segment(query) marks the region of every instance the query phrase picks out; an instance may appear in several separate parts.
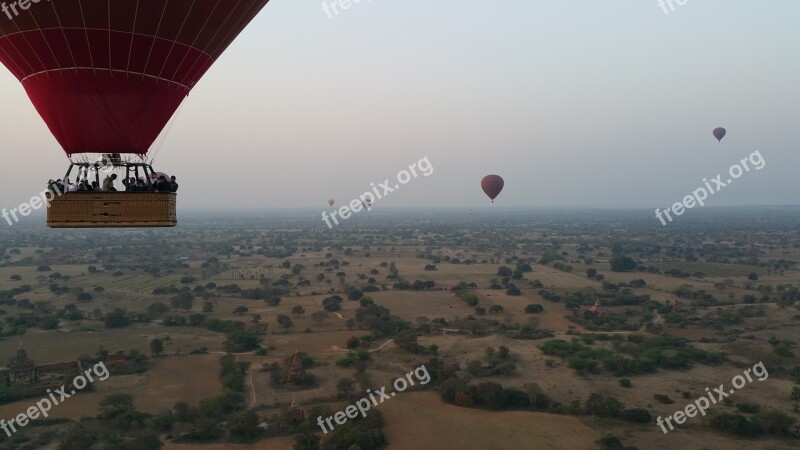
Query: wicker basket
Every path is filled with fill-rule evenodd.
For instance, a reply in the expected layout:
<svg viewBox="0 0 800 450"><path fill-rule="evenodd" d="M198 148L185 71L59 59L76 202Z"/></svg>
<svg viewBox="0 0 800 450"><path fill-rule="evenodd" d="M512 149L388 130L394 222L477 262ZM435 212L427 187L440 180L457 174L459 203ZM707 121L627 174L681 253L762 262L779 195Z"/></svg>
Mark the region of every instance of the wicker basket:
<svg viewBox="0 0 800 450"><path fill-rule="evenodd" d="M172 193L137 192L72 192L63 194L48 202L47 217L47 226L51 228L101 228L124 227L173 227L177 225L176 208L176 194Z"/></svg>

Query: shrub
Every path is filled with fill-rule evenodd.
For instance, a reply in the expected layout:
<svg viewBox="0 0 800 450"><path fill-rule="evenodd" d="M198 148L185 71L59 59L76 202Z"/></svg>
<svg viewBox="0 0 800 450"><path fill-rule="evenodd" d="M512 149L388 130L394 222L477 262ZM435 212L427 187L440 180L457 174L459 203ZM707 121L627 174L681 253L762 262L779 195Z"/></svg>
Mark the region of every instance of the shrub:
<svg viewBox="0 0 800 450"><path fill-rule="evenodd" d="M542 305L538 304L530 304L525 307L525 313L533 314L535 313L539 313L543 312L544 309Z"/></svg>
<svg viewBox="0 0 800 450"><path fill-rule="evenodd" d="M660 394L655 394L654 397L656 400L663 404L671 404L675 402L671 399L671 398L666 395Z"/></svg>
<svg viewBox="0 0 800 450"><path fill-rule="evenodd" d="M763 434L763 430L758 425L739 414L732 414L725 413L714 416L710 420L710 426L715 429L727 433L750 437L754 437Z"/></svg>
<svg viewBox="0 0 800 450"><path fill-rule="evenodd" d="M651 414L647 410L635 408L637 409L627 409L622 412L621 416L624 420L635 423L649 423L652 418Z"/></svg>

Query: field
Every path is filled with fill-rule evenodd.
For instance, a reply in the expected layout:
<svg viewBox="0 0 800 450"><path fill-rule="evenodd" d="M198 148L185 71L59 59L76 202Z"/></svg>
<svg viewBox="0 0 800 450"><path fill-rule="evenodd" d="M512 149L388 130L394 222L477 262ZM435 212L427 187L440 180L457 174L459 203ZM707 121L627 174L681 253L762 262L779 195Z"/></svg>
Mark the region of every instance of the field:
<svg viewBox="0 0 800 450"><path fill-rule="evenodd" d="M541 413L515 412L492 413L487 411L469 410L443 404L431 393L410 393L397 396L381 407L390 424L387 428L387 435L391 443L390 449L395 450L479 448L489 450L538 449L545 450L591 448L601 434L575 418Z"/></svg>
<svg viewBox="0 0 800 450"><path fill-rule="evenodd" d="M192 355L194 356L170 357L160 359L154 369L142 375L126 375L114 376L102 381L98 379L93 385L97 391L81 393L54 407L50 412L51 417L62 418L91 417L97 415L100 410L100 403L106 396L119 393L127 393L134 397L137 409L154 414L169 410L178 402L186 402L196 406L200 400L223 393L217 376L219 355ZM36 398L0 405L0 417L10 418L23 411L40 399Z"/></svg>
<svg viewBox="0 0 800 450"><path fill-rule="evenodd" d="M149 358L142 375L116 375L95 383L96 391L79 394L53 409L50 416L115 427L98 416L101 402L111 394L130 394L137 411L168 416L176 403L187 402L197 416L201 401L231 392L229 375L222 375L220 361L238 331L258 342L232 356L242 377L236 406L259 426L281 431L278 438L256 430L254 443L232 435L237 413L203 412L217 415L203 427L220 426L223 435L209 442L179 443L177 436L190 437L193 423L183 422L156 433L167 449L291 449L296 435L309 430L326 440L314 420L292 429L282 419L293 400L307 413L326 408L332 413L424 364L442 364L449 378L436 380L422 391L406 392L379 406L387 421L382 429L390 450L426 448L503 449L601 449L598 439L609 434L637 448L793 448L792 436L771 434L748 440L712 427L710 416L689 421L664 437L654 418L670 416L694 399L761 361L769 370L769 378L747 384L726 402L714 405L712 414L740 414L754 421L757 409L796 418L789 395L798 380L792 375L800 363L800 313L797 302L799 273L793 259L800 257L783 230L760 234L750 251L731 246L715 249L731 261L747 256L749 265L677 260L671 252L708 250L708 243L676 232L669 247L647 227L635 228L626 239L610 242L619 224L602 222L572 233L571 224L515 223L491 226L466 223L459 230L439 224L385 223L378 229L344 229L334 236L284 223L264 230L262 224L194 228L190 231L164 231L153 245L148 234L70 232L63 250L44 235L37 246L29 235L12 235L19 249L9 249L0 271L2 332L0 353L9 363L21 345L36 364L92 358L101 351L138 351ZM724 354L716 364L694 361L684 367L616 374L599 358L591 369L579 369L584 362L573 354L562 357L545 353L542 346L552 340L576 341L592 352L621 352L635 342L678 336L696 351ZM450 384L478 400L477 386L493 385L532 398L544 394L547 406L492 409L478 404L466 407L445 403L440 396ZM268 367L302 351L315 361L306 371L315 381L306 387L273 383ZM593 394L615 399L626 409L644 410L652 416L648 423L631 423L620 418L587 413L587 401ZM25 429L18 439L41 439L42 448L52 448L76 422ZM612 247L645 266L661 270L613 272L609 261ZM0 417L12 418L39 399L29 398L0 405ZM451 289L463 282L479 307L470 306ZM112 328L108 318L119 309L128 322ZM341 304L319 317L334 294L342 297ZM155 338L164 343L161 357L150 354ZM674 268L694 275L684 279L663 273ZM736 232L719 231L721 242L734 242ZM507 352L511 369L491 358ZM661 361L676 357L676 348L661 352ZM203 279L210 265L225 269ZM528 305L542 305L542 312L525 312ZM166 326L177 318L188 320L183 326ZM413 335L416 347L397 339ZM80 311L80 318L67 317L70 309ZM667 396L673 403L663 404L655 396ZM641 358L641 354L621 353L626 358ZM353 383L343 395L342 381ZM222 332L224 322L237 328ZM443 334L429 331L433 322ZM601 310L588 309L597 300Z"/></svg>

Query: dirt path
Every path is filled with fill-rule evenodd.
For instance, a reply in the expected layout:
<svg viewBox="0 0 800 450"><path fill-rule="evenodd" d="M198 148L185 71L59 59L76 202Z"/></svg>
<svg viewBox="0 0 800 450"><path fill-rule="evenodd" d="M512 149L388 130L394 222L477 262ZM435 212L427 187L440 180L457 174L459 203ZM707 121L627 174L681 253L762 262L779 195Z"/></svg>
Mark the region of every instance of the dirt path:
<svg viewBox="0 0 800 450"><path fill-rule="evenodd" d="M376 352L382 349L392 342L393 342L393 339L389 339L377 348L369 352Z"/></svg>
<svg viewBox="0 0 800 450"><path fill-rule="evenodd" d="M249 411L255 406L256 402L256 395L254 387L252 380L252 372L248 368L247 379L247 385L251 394L250 403L246 408L245 411ZM236 363L238 362L239 354L234 354ZM252 364L250 367L252 368Z"/></svg>

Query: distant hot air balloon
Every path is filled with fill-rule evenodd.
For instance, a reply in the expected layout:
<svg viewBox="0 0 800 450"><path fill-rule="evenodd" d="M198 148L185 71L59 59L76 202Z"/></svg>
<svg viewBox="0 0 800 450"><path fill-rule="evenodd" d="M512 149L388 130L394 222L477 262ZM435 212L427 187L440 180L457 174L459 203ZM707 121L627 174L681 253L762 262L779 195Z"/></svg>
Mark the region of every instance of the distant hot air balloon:
<svg viewBox="0 0 800 450"><path fill-rule="evenodd" d="M726 129L721 127L720 127L713 129L713 134L715 138L717 138L721 143L721 141L724 137L726 134Z"/></svg>
<svg viewBox="0 0 800 450"><path fill-rule="evenodd" d="M335 200L331 198L331 199L328 200L328 203L330 207L333 207L334 203L335 205Z"/></svg>
<svg viewBox="0 0 800 450"><path fill-rule="evenodd" d="M503 189L504 185L504 179L497 175L488 175L482 179L481 186L486 195L491 199L493 204L495 198L500 194Z"/></svg>

